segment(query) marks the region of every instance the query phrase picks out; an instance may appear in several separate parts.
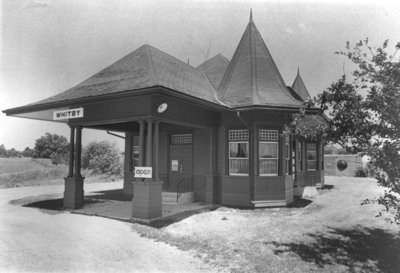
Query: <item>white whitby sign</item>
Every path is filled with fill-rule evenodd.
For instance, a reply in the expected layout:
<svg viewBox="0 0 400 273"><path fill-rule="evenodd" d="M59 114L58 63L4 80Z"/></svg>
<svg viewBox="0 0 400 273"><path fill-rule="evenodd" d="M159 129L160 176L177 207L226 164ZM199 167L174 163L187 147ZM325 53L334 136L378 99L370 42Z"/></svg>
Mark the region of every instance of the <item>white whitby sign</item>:
<svg viewBox="0 0 400 273"><path fill-rule="evenodd" d="M53 120L60 120L78 118L82 118L84 115L84 108L77 108L73 109L69 109L56 111L53 112Z"/></svg>
<svg viewBox="0 0 400 273"><path fill-rule="evenodd" d="M137 178L152 178L152 167L135 167L134 173L134 177Z"/></svg>

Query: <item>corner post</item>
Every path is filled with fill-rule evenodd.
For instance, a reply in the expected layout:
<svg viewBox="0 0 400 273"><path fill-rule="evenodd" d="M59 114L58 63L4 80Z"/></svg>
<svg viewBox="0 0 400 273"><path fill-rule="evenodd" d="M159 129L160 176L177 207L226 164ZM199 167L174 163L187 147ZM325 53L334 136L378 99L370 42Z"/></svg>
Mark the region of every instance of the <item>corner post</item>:
<svg viewBox="0 0 400 273"><path fill-rule="evenodd" d="M144 122L143 120L139 120L139 154L138 165L141 167L145 166L144 165L144 150L145 152L144 145Z"/></svg>
<svg viewBox="0 0 400 273"><path fill-rule="evenodd" d="M74 166L74 151L75 133L75 128L74 126L70 126L70 147L69 152L70 150L69 161L69 168L68 177L72 177L73 176Z"/></svg>
<svg viewBox="0 0 400 273"><path fill-rule="evenodd" d="M124 182L123 187L124 195L131 197L132 197L133 193L132 180L133 182L133 134L130 132L126 132L125 135L125 144L124 165Z"/></svg>
<svg viewBox="0 0 400 273"><path fill-rule="evenodd" d="M153 164L153 142L157 142L154 148L156 162L158 158L158 133L159 129L157 120L155 123L155 141L153 138L153 120L148 118L147 123L146 155L146 167L153 167L153 174L152 178L147 178L143 181L139 181L135 180L133 183L132 215L132 220L148 223L162 216L162 182L157 180L157 175L155 175L157 171L157 164ZM144 139L140 135L139 139Z"/></svg>
<svg viewBox="0 0 400 273"><path fill-rule="evenodd" d="M154 176L155 181L159 181L160 180L159 177L159 121L157 120L155 120L154 125L154 168L153 166L154 174L153 178Z"/></svg>
<svg viewBox="0 0 400 273"><path fill-rule="evenodd" d="M77 126L75 127L71 127L71 141L70 145L71 149L69 172L70 172L68 177L64 178L65 182L64 199L64 207L68 209L78 209L83 207L84 201L84 194L83 183L84 179L81 174L81 156L82 126ZM73 168L75 162L75 174ZM73 144L75 138L75 145Z"/></svg>

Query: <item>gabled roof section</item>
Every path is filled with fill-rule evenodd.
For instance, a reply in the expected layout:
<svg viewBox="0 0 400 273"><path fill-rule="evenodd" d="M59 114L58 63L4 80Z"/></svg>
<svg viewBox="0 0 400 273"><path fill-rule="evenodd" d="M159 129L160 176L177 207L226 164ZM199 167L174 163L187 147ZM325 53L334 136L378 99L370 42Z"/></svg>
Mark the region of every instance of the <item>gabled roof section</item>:
<svg viewBox="0 0 400 273"><path fill-rule="evenodd" d="M311 99L311 97L300 75L299 69L298 67L297 75L292 85L292 88L302 99L304 101L308 99Z"/></svg>
<svg viewBox="0 0 400 273"><path fill-rule="evenodd" d="M219 98L225 103L233 107L241 107L254 105L284 107L300 107L301 103L292 96L288 90L276 65L250 15L250 20L230 63L218 89Z"/></svg>
<svg viewBox="0 0 400 273"><path fill-rule="evenodd" d="M92 97L114 93L137 90L150 87L161 86L174 90L178 92L221 105L221 102L218 100L216 92L204 74L193 67L168 54L149 45L143 45L143 46L102 70L76 86L57 95L29 105L29 106L36 105L67 101L88 97Z"/></svg>
<svg viewBox="0 0 400 273"><path fill-rule="evenodd" d="M206 75L210 82L216 90L217 90L222 79L226 71L229 64L229 60L224 56L221 54L219 54L206 61L197 67L195 68L200 71L201 71Z"/></svg>

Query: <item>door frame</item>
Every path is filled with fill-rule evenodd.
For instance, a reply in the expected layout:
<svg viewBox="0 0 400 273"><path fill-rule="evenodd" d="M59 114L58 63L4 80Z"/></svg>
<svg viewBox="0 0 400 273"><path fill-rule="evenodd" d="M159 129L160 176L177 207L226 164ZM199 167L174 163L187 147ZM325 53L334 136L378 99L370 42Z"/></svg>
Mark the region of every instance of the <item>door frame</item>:
<svg viewBox="0 0 400 273"><path fill-rule="evenodd" d="M167 166L167 175L168 183L166 189L171 190L170 186L171 186L170 176L171 172L171 146L190 145L191 147L191 157L192 161L191 174L191 179L190 186L191 190L193 190L193 186L194 168L195 161L194 160L194 133L191 129L191 131L178 131L168 132L168 145ZM172 136L175 135L189 135L189 133L192 137L192 139L191 143L183 144L172 144Z"/></svg>

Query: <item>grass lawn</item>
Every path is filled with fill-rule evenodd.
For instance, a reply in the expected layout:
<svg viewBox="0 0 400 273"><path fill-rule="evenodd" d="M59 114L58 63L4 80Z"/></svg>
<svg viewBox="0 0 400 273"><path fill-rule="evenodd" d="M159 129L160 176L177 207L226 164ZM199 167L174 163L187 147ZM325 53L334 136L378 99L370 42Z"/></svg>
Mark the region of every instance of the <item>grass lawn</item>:
<svg viewBox="0 0 400 273"><path fill-rule="evenodd" d="M319 195L311 199L312 203L305 207L295 208L280 208L249 210L241 210L222 207L216 210L195 215L161 229L156 229L134 224L133 229L139 231L142 235L175 245L179 248L194 252L206 262L225 267L230 272L396 272L400 272L400 238L399 227L388 223L381 217L376 219L375 215L382 209L377 205L359 205L364 198L376 196L382 192L373 179L326 177L326 184L334 186L330 189L322 190Z"/></svg>
<svg viewBox="0 0 400 273"><path fill-rule="evenodd" d="M23 158L0 158L0 188L24 187L29 186L55 185L64 183L64 177L66 177L68 173L68 166L64 165L55 165L51 164L50 160ZM92 175L87 170L83 170L82 176L86 177L85 183L110 181L116 179L111 177Z"/></svg>

